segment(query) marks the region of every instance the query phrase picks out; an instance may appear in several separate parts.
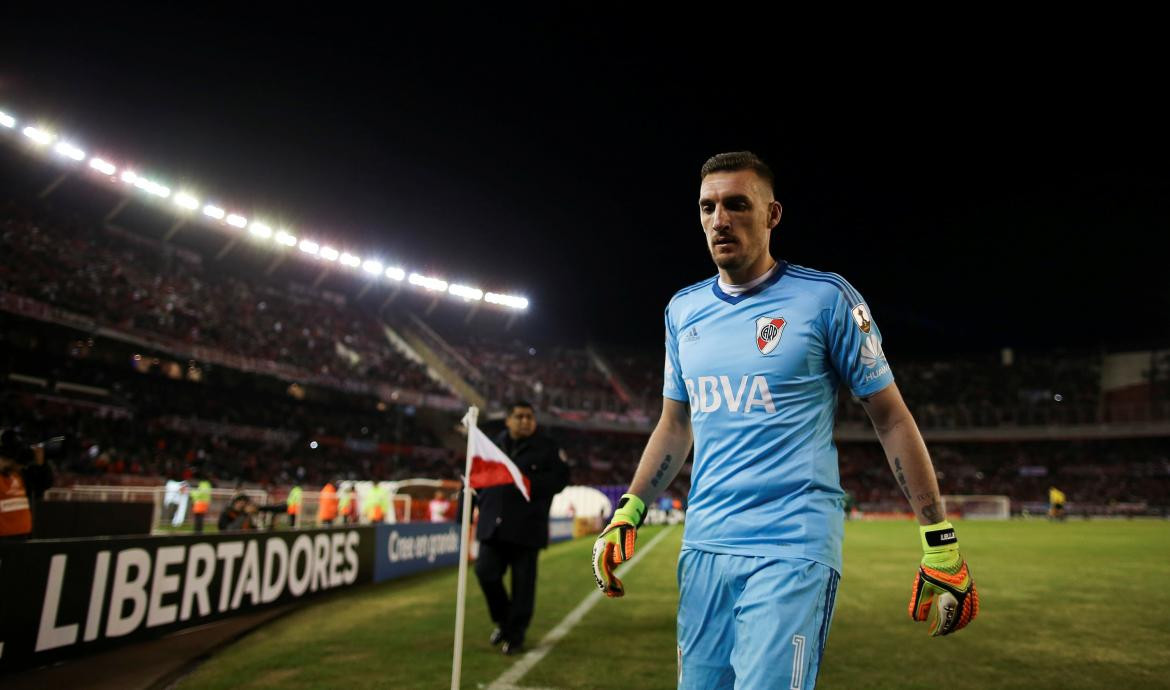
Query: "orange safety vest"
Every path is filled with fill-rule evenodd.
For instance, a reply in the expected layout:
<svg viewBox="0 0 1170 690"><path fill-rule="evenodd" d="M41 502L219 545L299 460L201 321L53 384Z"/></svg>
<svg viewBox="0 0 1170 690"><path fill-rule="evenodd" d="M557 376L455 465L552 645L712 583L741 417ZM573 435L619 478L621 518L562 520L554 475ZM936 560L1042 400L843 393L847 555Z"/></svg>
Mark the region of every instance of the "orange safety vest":
<svg viewBox="0 0 1170 690"><path fill-rule="evenodd" d="M335 487L331 483L327 483L323 488L319 496L318 517L319 522L336 519L338 512L338 498Z"/></svg>
<svg viewBox="0 0 1170 690"><path fill-rule="evenodd" d="M27 494L19 472L12 475L0 475L0 536L13 536L31 533L32 528L32 521Z"/></svg>
<svg viewBox="0 0 1170 690"><path fill-rule="evenodd" d="M193 514L200 515L206 514L209 510L211 497L211 487L210 483L201 481L197 487L189 492L189 496L193 502Z"/></svg>

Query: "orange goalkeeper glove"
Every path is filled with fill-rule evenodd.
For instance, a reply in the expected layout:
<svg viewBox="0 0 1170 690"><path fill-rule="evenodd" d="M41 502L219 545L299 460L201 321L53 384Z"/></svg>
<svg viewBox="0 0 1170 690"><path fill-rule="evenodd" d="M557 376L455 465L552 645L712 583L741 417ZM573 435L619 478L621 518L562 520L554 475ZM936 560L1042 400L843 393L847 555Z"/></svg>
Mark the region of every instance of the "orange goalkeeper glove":
<svg viewBox="0 0 1170 690"><path fill-rule="evenodd" d="M630 559L634 553L637 529L643 522L646 511L645 503L636 495L627 493L622 496L614 515L608 526L603 530L595 542L592 553L592 567L597 586L609 597L620 597L624 595L624 587L614 572L617 565Z"/></svg>
<svg viewBox="0 0 1170 690"><path fill-rule="evenodd" d="M952 524L947 521L920 527L924 555L916 577L908 612L915 622L930 621L931 636L946 635L961 629L967 625L976 617L979 607L979 599L967 565L959 552L957 538ZM931 618L932 603L935 613Z"/></svg>

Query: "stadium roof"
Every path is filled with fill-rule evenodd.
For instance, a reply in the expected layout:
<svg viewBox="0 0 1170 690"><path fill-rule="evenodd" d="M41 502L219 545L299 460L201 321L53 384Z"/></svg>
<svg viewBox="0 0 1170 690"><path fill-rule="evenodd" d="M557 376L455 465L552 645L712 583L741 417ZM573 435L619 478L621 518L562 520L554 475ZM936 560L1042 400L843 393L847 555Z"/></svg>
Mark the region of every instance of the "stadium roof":
<svg viewBox="0 0 1170 690"><path fill-rule="evenodd" d="M491 292L407 269L398 263L390 261L377 251L363 252L364 256L322 243L312 230L299 231L283 225L275 225L263 215L249 217L239 210L240 204L225 203L220 196L198 191L198 185L172 183L168 177L151 171L149 166L121 160L115 155L84 148L74 139L34 120L19 118L8 109L0 109L0 130L12 143L22 144L31 153L51 159L62 167L82 173L95 183L120 188L124 194L133 194L142 200L163 208L189 222L232 232L246 233L253 242L268 246L273 252L300 250L294 253L306 261L334 263L354 272L360 271L374 278L394 283L407 283L421 290L448 295L452 298L466 302L482 302L521 312L529 307L529 300L524 296Z"/></svg>

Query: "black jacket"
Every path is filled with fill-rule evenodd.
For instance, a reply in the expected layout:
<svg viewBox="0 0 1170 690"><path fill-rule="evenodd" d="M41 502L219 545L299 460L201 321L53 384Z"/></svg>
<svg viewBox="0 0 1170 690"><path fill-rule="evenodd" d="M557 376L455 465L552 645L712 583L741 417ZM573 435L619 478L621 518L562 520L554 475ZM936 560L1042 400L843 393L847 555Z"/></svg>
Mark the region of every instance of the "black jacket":
<svg viewBox="0 0 1170 690"><path fill-rule="evenodd" d="M549 537L549 511L553 497L568 485L570 469L561 459L558 446L550 439L538 434L514 442L505 430L495 441L530 481L532 500L528 502L513 484L485 488L477 491L475 501L479 508L476 536L479 541L496 540L538 548L547 547Z"/></svg>

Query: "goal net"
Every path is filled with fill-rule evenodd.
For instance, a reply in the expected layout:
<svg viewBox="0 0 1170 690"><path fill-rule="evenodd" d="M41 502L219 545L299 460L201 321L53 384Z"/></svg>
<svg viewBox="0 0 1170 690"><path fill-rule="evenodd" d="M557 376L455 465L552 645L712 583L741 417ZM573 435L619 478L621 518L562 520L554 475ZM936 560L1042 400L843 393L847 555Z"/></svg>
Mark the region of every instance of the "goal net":
<svg viewBox="0 0 1170 690"><path fill-rule="evenodd" d="M942 497L944 502L944 508L948 517L978 520L1010 520L1011 512L1010 498L1005 495L947 495Z"/></svg>

